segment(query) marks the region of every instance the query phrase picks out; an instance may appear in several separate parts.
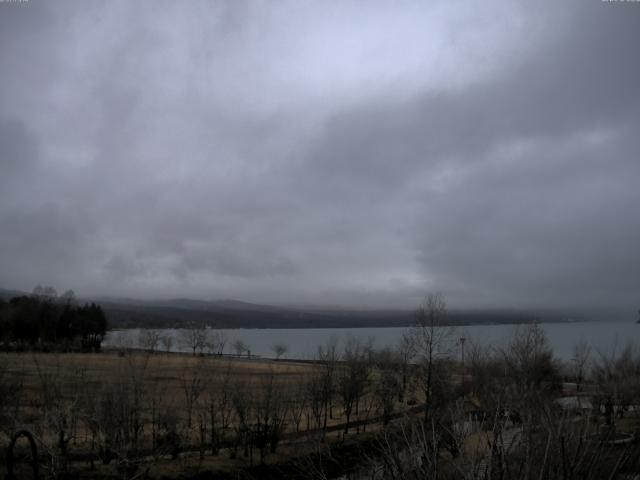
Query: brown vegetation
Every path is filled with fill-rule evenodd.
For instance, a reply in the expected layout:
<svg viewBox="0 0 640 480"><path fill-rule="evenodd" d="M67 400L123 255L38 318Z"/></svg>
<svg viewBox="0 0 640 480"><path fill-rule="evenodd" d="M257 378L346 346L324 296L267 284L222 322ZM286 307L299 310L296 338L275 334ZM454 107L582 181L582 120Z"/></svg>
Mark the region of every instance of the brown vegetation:
<svg viewBox="0 0 640 480"><path fill-rule="evenodd" d="M221 348L193 334L183 338L191 347L188 354L166 354L159 347L162 338L153 331L143 337L140 351L122 350L96 354L0 353L0 443L5 449L21 430L32 436L39 450L38 465L44 478L136 478L183 477L209 470L225 478L333 478L341 473L359 469L365 478L394 479L428 478L501 479L542 479L615 478L638 473L640 453L637 433L640 422L640 355L632 347L590 359L587 347L577 346L575 358L564 367L555 358L539 325L522 326L505 349L485 349L469 344L465 363L458 362L455 331L441 329L447 311L442 297L429 296L418 312L416 325L396 348L376 350L369 344L350 338L340 347L335 340L319 347L314 362L272 361L245 357L246 345L236 345L239 357L200 354ZM572 389L571 398L562 392Z"/></svg>

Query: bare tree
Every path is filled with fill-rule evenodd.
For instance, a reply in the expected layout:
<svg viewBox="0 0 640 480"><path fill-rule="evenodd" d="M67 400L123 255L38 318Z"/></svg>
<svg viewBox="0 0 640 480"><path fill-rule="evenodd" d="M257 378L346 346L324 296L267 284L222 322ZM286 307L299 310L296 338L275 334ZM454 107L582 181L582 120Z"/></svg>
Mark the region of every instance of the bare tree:
<svg viewBox="0 0 640 480"><path fill-rule="evenodd" d="M9 376L7 362L5 358L0 358L0 432L4 433L8 437L14 433L17 425L21 424L20 407L23 399L24 387L22 379L13 378Z"/></svg>
<svg viewBox="0 0 640 480"><path fill-rule="evenodd" d="M66 472L67 464L68 446L71 440L75 438L77 432L79 416L78 406L80 399L78 388L68 388L64 390L63 374L61 365L57 359L54 364L41 364L37 355L33 355L33 360L40 382L38 392L40 396L38 411L43 415L43 427L45 432L51 432L55 438L55 455L49 465L49 473L54 477L61 476ZM84 383L85 369L79 369L74 372L70 385L76 387Z"/></svg>
<svg viewBox="0 0 640 480"><path fill-rule="evenodd" d="M540 324L534 323L524 326L518 326L510 343L501 353L504 357L508 374L514 385L522 392L538 391L543 387L552 387L558 375L558 366L545 333Z"/></svg>
<svg viewBox="0 0 640 480"><path fill-rule="evenodd" d="M219 444L224 440L225 432L229 427L232 411L232 395L231 388L233 387L232 380L231 363L227 362L225 369L221 372L214 370L208 370L209 374L205 387L205 404L207 411L207 416L209 423L209 430L210 444L213 455L217 454L219 448Z"/></svg>
<svg viewBox="0 0 640 480"><path fill-rule="evenodd" d="M425 396L425 414L424 419L426 428L428 423L434 385L439 380L434 374L436 370L435 366L437 361L449 355L454 329L446 325L447 315L446 301L441 293L432 293L427 295L423 302L416 311L416 322L410 333L415 351L419 358L420 376L420 382Z"/></svg>
<svg viewBox="0 0 640 480"><path fill-rule="evenodd" d="M287 353L288 349L288 347L284 344L278 343L280 344L276 344L272 345L271 349L274 353L276 355L276 359L278 359Z"/></svg>
<svg viewBox="0 0 640 480"><path fill-rule="evenodd" d="M232 347L235 352L237 356L242 356L243 353L248 351L248 346L242 339L238 339L233 342Z"/></svg>
<svg viewBox="0 0 640 480"><path fill-rule="evenodd" d="M127 333L127 331L114 331L110 333L109 341L111 345L119 350L122 356L127 350L132 349L134 345L131 338Z"/></svg>
<svg viewBox="0 0 640 480"><path fill-rule="evenodd" d="M583 382L591 352L591 347L586 341L581 341L573 346L573 354L571 360L571 365L576 384L577 391L579 391Z"/></svg>
<svg viewBox="0 0 640 480"><path fill-rule="evenodd" d="M253 407L252 397L246 384L241 378L236 378L231 386L231 403L233 407L235 418L234 426L236 431L236 436L233 449L231 453L232 458L236 457L238 447L242 446L244 450L244 456L247 457L252 453L251 448L251 418Z"/></svg>
<svg viewBox="0 0 640 480"><path fill-rule="evenodd" d="M376 353L374 361L375 369L377 374L374 378L373 392L373 398L377 412L382 415L384 425L388 424L394 411L395 407L396 398L402 401L402 393L398 391L402 388L402 380L404 377L404 371L398 374L397 367L403 363L398 351L384 349Z"/></svg>
<svg viewBox="0 0 640 480"><path fill-rule="evenodd" d="M201 354L206 345L206 328L190 328L188 329L183 329L181 332L182 342L184 346L192 351L194 357L199 350Z"/></svg>
<svg viewBox="0 0 640 480"><path fill-rule="evenodd" d="M168 335L164 335L161 339L164 349L167 354L170 353L173 345L173 338L171 335L167 334Z"/></svg>
<svg viewBox="0 0 640 480"><path fill-rule="evenodd" d="M321 392L323 404L324 419L323 428L326 429L329 418L333 419L333 400L336 387L336 369L338 358L338 354L337 350L338 342L336 337L331 337L325 346L318 346L317 358L318 362L321 366Z"/></svg>
<svg viewBox="0 0 640 480"><path fill-rule="evenodd" d="M290 394L288 397L290 405L289 408L295 432L299 432L303 414L308 411L308 405L307 386L303 378L295 382Z"/></svg>
<svg viewBox="0 0 640 480"><path fill-rule="evenodd" d="M481 397L487 389L494 390L493 385L498 375L504 375L504 368L492 368L492 364L496 363L489 349L484 347L478 343L470 342L467 348L466 368L469 375L469 380L468 385L472 394L476 397Z"/></svg>
<svg viewBox="0 0 640 480"><path fill-rule="evenodd" d="M120 364L118 370L118 375L111 382L102 382L101 389L96 393L87 391L82 403L83 417L92 436L92 450L97 446L99 456L105 464L109 464L115 457L126 463L131 459L138 458L144 437L145 412L147 404L146 398L147 392L145 381L149 355L140 355L136 354L119 359ZM133 461L128 464L134 467L137 462Z"/></svg>
<svg viewBox="0 0 640 480"><path fill-rule="evenodd" d="M416 355L416 347L411 334L406 333L402 335L396 349L398 358L400 363L400 370L401 378L400 387L398 390L398 399L400 402L404 402L406 397L411 364Z"/></svg>
<svg viewBox="0 0 640 480"><path fill-rule="evenodd" d="M227 338L225 333L219 330L208 330L206 337L206 347L209 353L217 355L222 356L225 347L227 342Z"/></svg>
<svg viewBox="0 0 640 480"><path fill-rule="evenodd" d="M640 353L634 345L629 344L617 354L617 348L614 347L610 353L599 352L599 356L593 363L592 375L598 386L598 398L605 411L606 424L613 425L615 420L615 412L622 418L629 405L640 402Z"/></svg>
<svg viewBox="0 0 640 480"><path fill-rule="evenodd" d="M193 414L197 402L204 389L204 385L203 376L201 372L202 366L200 362L195 365L186 364L183 370L180 379L185 401L185 408L187 416L187 428L191 430Z"/></svg>
<svg viewBox="0 0 640 480"><path fill-rule="evenodd" d="M149 419L151 430L151 447L154 453L159 445L160 429L160 423L161 413L164 408L165 396L161 390L159 381L153 381L147 391L148 397L149 415Z"/></svg>
<svg viewBox="0 0 640 480"><path fill-rule="evenodd" d="M307 417L307 430L313 429L320 429L323 425L323 417L325 428L327 419L326 410L328 403L326 399L326 374L324 369L318 369L307 375L305 384L306 396L306 403L308 404Z"/></svg>
<svg viewBox="0 0 640 480"><path fill-rule="evenodd" d="M370 372L368 358L365 350L363 346L356 338L349 337L345 345L343 358L344 362L338 372L338 384L346 420L344 433L347 434L349 430L351 415L354 410L358 414L360 400L364 393L369 377Z"/></svg>
<svg viewBox="0 0 640 480"><path fill-rule="evenodd" d="M288 408L288 404L285 400L282 385L278 383L274 372L271 369L268 374L261 377L260 382L253 395L252 422L251 426L252 440L259 451L261 464L264 462L268 446L271 453L275 453L283 431Z"/></svg>
<svg viewBox="0 0 640 480"><path fill-rule="evenodd" d="M160 333L156 330L148 329L140 332L139 341L139 345L144 349L150 353L154 353L158 347L160 342Z"/></svg>

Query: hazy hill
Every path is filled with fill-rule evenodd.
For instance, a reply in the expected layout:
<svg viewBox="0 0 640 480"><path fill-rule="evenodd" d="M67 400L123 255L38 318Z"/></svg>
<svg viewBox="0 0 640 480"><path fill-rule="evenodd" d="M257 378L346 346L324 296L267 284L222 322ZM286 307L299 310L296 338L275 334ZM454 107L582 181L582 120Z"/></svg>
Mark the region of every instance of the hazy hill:
<svg viewBox="0 0 640 480"><path fill-rule="evenodd" d="M28 295L28 293L20 291L15 290L11 290L0 288L0 298L5 300L9 300L11 298L26 295Z"/></svg>
<svg viewBox="0 0 640 480"><path fill-rule="evenodd" d="M316 307L283 307L255 304L234 300L227 300L207 302L182 299L152 302L148 301L124 303L111 299L99 301L108 315L113 328L125 328L138 327L161 328L208 325L223 328L347 328L370 327L394 327L411 325L414 320L414 310L356 310ZM548 314L543 319L533 312L506 310L483 310L481 311L452 311L449 315L449 322L454 325L471 324L524 323L539 319L543 321L562 321L564 316Z"/></svg>
<svg viewBox="0 0 640 480"><path fill-rule="evenodd" d="M207 325L222 328L298 328L387 327L412 325L415 311L395 309L382 310L352 309L342 307L302 306L279 306L256 304L233 299L208 301L185 298L146 300L128 298L95 297L78 299L82 302L96 302L102 306L108 318L110 328L176 328ZM535 321L547 322L612 319L619 318L619 314L602 311L581 313L576 310L541 310L480 309L476 310L453 310L449 312L449 322L454 325L510 323L525 323ZM16 296L29 294L14 290L0 289L0 297L6 299Z"/></svg>

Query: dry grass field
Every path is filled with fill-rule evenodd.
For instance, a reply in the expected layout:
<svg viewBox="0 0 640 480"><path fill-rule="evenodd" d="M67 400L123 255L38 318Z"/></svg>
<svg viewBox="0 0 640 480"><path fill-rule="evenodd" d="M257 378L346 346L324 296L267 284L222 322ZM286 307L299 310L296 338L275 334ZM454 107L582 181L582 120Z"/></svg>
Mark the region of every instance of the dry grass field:
<svg viewBox="0 0 640 480"><path fill-rule="evenodd" d="M209 356L194 356L186 354L149 354L137 351L128 352L124 355L111 351L100 354L82 353L0 353L0 372L3 376L4 383L19 384L32 396L38 396L43 386L43 382L54 381L64 394L71 394L79 388L96 388L133 378L147 389L159 384L166 397L174 400L177 408L181 406L185 376L196 372L206 380L225 375L252 383L259 382L261 378L273 374L277 375L278 381L289 382L302 381L314 368L313 364L292 362Z"/></svg>
<svg viewBox="0 0 640 480"><path fill-rule="evenodd" d="M0 386L5 394L0 405L3 427L0 433L0 446L6 449L12 432L25 428L34 434L41 452L65 459L65 470L92 475L120 475L121 460L135 455L137 465L153 476L154 472L166 475L202 470L231 471L260 463L277 463L313 450L321 437L323 441L346 441L343 431L346 418L335 390L328 406L323 404L320 388L326 371L323 365L302 362L157 353L108 351L99 354L21 353L0 353ZM361 397L349 420L355 424L346 440L364 437L364 430L377 431L375 396L370 392ZM336 389L337 367L333 372L332 388ZM368 378L376 378L379 374L372 369ZM369 420L374 425L362 426Z"/></svg>

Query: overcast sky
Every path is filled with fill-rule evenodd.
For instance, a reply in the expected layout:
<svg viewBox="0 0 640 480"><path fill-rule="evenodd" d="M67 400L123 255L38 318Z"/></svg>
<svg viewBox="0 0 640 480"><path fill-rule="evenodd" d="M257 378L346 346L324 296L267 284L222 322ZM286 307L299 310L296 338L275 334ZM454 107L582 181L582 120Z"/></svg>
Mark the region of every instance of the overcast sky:
<svg viewBox="0 0 640 480"><path fill-rule="evenodd" d="M0 2L0 287L31 290L38 282L80 294L143 297L237 298L255 302L414 307L427 291L441 291L453 307L610 306L640 308L640 3L592 0L535 2L401 1L47 1Z"/></svg>

